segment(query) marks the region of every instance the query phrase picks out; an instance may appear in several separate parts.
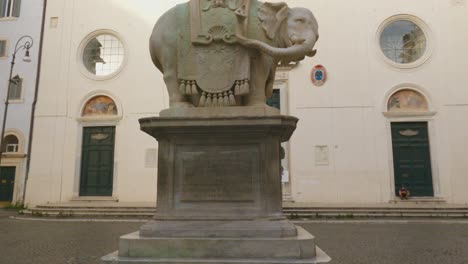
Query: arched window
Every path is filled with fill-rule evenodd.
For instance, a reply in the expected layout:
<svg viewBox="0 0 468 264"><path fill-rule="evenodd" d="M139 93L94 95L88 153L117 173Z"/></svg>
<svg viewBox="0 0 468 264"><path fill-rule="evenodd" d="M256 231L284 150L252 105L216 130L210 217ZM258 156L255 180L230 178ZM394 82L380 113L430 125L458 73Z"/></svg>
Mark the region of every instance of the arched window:
<svg viewBox="0 0 468 264"><path fill-rule="evenodd" d="M398 113L399 112L429 112L429 107L428 103L426 99L423 95L416 91L409 89L404 89L398 91L391 96L388 102L388 112Z"/></svg>
<svg viewBox="0 0 468 264"><path fill-rule="evenodd" d="M7 153L17 153L19 150L19 142L18 138L14 135L8 135L4 138L2 146L2 152Z"/></svg>
<svg viewBox="0 0 468 264"><path fill-rule="evenodd" d="M83 109L82 114L83 117L97 117L104 116L102 117L117 116L118 114L118 110L116 104L112 99L107 96L100 95L100 96L93 97L93 98L88 101Z"/></svg>

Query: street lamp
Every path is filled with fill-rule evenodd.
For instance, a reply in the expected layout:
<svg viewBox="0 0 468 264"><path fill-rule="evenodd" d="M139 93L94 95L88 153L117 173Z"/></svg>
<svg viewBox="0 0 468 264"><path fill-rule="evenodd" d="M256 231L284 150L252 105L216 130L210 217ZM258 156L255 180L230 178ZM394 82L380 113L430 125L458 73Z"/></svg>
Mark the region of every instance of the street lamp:
<svg viewBox="0 0 468 264"><path fill-rule="evenodd" d="M9 77L8 82L7 91L5 99L5 108L3 117L3 121L0 136L1 136L0 143L1 141L0 150L0 173L1 171L1 162L3 153L4 141L4 137L6 122L9 103L9 96L12 82L14 82L13 77L13 72L17 53L22 50L26 51L23 61L28 63L31 62L30 50L34 43L34 41L32 37L28 35L23 35L17 42L15 46L14 52L12 55L11 65Z"/></svg>

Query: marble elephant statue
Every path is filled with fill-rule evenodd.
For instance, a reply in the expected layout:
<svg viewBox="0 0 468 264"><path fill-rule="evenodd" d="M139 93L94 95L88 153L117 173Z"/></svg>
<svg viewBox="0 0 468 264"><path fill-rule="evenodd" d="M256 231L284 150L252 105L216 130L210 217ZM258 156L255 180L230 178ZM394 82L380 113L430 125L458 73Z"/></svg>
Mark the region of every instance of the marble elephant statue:
<svg viewBox="0 0 468 264"><path fill-rule="evenodd" d="M314 47L319 37L317 20L309 9L301 8L289 8L286 3L263 3L256 0L192 0L186 3L176 6L164 14L155 25L150 40L150 51L153 62L163 74L168 91L171 107L216 107L239 106L265 106L267 98L271 96L275 77L276 67L280 63L298 62L307 56L312 57L316 54Z"/></svg>

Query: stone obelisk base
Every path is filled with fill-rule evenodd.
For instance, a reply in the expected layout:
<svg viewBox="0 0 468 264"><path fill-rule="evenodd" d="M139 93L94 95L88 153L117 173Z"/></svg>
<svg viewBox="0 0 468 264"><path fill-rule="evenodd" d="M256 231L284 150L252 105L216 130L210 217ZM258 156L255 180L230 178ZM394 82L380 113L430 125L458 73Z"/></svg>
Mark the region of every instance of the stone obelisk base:
<svg viewBox="0 0 468 264"><path fill-rule="evenodd" d="M159 141L158 181L158 210L154 220L142 226L138 232L121 237L118 251L103 258L101 263L164 264L190 264L194 263L233 264L311 264L329 262L330 258L316 246L315 238L301 227L297 227L285 218L282 213L282 197L280 177L281 171L281 143L288 141L295 129L298 119L277 114L270 108L220 108L215 111L203 109L179 109L163 111L160 117L140 120L141 129Z"/></svg>

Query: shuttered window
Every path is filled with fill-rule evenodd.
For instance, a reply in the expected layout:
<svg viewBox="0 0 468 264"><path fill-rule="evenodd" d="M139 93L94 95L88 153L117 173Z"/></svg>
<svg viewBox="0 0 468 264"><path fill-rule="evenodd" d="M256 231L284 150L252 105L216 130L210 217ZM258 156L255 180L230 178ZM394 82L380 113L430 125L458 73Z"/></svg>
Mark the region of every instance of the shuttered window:
<svg viewBox="0 0 468 264"><path fill-rule="evenodd" d="M6 55L6 49L7 41L5 40L0 40L0 57L5 57Z"/></svg>
<svg viewBox="0 0 468 264"><path fill-rule="evenodd" d="M7 0L0 0L0 18L3 17L7 16L6 15L6 10Z"/></svg>
<svg viewBox="0 0 468 264"><path fill-rule="evenodd" d="M11 86L10 87L8 99L11 100L20 100L22 99L22 95L23 79L18 76L14 76L16 77L13 77L10 83Z"/></svg>
<svg viewBox="0 0 468 264"><path fill-rule="evenodd" d="M20 16L21 4L21 0L0 0L0 18L7 17L18 17Z"/></svg>
<svg viewBox="0 0 468 264"><path fill-rule="evenodd" d="M21 4L21 0L10 0L13 1L13 7L12 16L14 17L18 17L20 16Z"/></svg>

